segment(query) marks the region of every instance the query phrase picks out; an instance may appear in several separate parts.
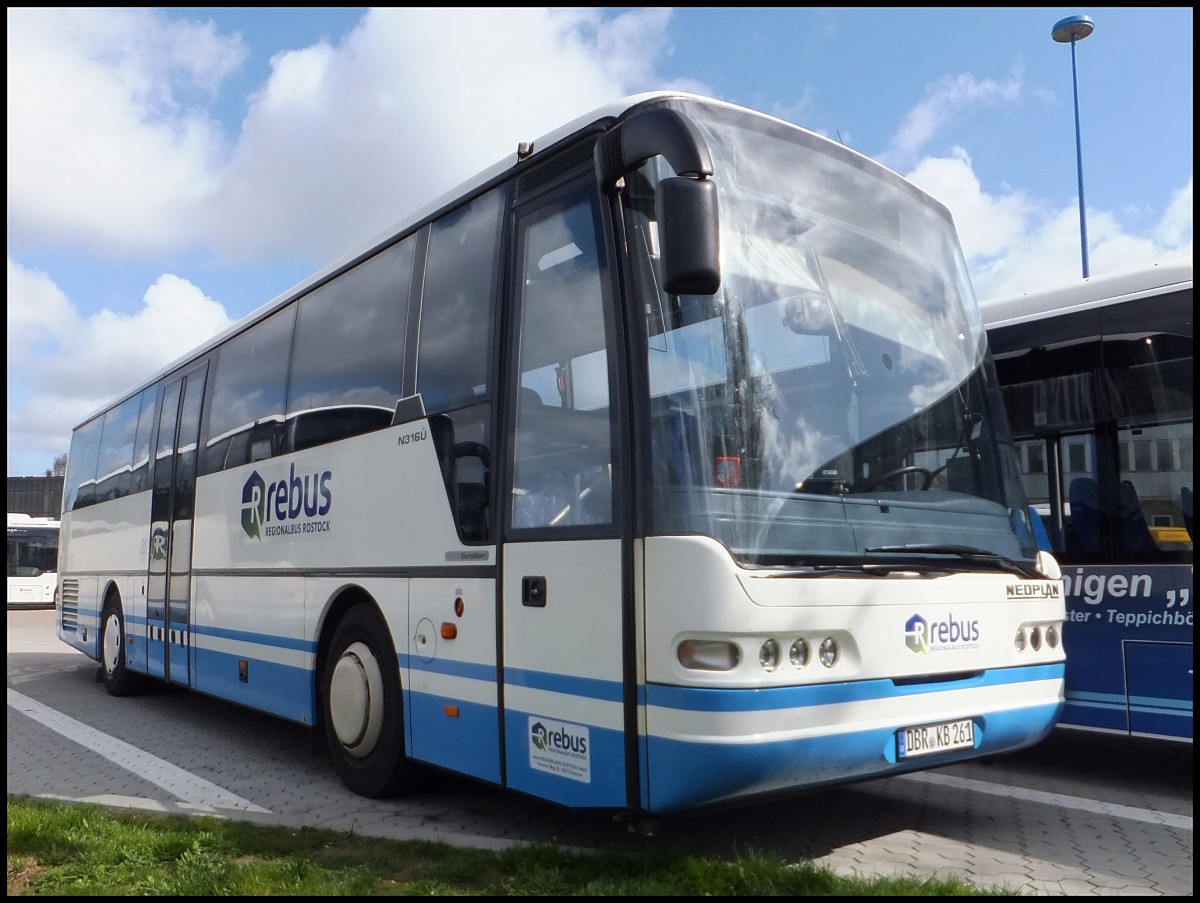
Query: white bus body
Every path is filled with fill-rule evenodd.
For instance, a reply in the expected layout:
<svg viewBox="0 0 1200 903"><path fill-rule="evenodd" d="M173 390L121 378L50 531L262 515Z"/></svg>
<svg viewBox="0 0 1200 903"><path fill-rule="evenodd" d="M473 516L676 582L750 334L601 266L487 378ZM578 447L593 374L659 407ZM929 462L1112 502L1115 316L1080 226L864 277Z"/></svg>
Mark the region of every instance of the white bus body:
<svg viewBox="0 0 1200 903"><path fill-rule="evenodd" d="M953 226L944 207L864 156L777 119L690 95L653 93L596 111L482 174L368 247L289 291L77 427L66 485L60 638L103 663L108 691L122 696L149 676L321 729L346 786L373 797L410 787L425 764L569 806L663 814L958 761L1028 746L1049 733L1062 707L1061 583L1054 559L1036 550L999 399L986 389L991 360Z"/></svg>
<svg viewBox="0 0 1200 903"><path fill-rule="evenodd" d="M35 607L47 607L53 606L57 580L59 521L49 517L34 517L26 514L9 512L8 517L8 606L12 608Z"/></svg>

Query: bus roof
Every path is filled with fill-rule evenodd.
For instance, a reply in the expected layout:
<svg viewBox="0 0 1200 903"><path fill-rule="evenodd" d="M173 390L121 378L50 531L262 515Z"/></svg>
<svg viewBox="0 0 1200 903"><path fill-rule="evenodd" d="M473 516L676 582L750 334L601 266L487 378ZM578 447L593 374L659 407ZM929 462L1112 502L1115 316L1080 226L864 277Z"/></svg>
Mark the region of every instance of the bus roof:
<svg viewBox="0 0 1200 903"><path fill-rule="evenodd" d="M1042 287L1012 295L980 301L980 308L986 326L990 329L1036 320L1050 313L1063 314L1175 291L1191 290L1192 284L1192 258L1191 254L1120 272L1084 278L1067 283Z"/></svg>

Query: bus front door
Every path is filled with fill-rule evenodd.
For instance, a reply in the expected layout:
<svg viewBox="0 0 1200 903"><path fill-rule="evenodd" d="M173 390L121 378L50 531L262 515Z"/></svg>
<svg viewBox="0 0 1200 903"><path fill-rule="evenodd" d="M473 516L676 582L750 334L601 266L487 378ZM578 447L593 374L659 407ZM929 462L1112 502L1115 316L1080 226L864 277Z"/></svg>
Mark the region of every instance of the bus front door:
<svg viewBox="0 0 1200 903"><path fill-rule="evenodd" d="M614 511L614 416L615 354L610 352L616 328L594 189L578 189L555 196L540 195L517 215L516 329L512 333L513 386L505 405L511 481L501 487L506 498L501 573L503 692L506 784L514 789L573 807L625 807L628 795L627 722L626 639L631 628L624 610L627 565Z"/></svg>
<svg viewBox="0 0 1200 903"><path fill-rule="evenodd" d="M194 494L200 414L206 377L206 364L165 385L156 433L152 490L146 626L148 674L174 683L190 684L190 580Z"/></svg>

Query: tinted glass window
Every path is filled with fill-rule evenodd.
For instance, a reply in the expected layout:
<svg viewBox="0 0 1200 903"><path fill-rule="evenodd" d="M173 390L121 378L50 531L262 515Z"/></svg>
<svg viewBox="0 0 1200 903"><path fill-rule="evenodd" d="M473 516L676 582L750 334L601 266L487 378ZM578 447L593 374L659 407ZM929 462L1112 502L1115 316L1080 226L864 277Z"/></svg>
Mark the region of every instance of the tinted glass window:
<svg viewBox="0 0 1200 903"><path fill-rule="evenodd" d="M69 452L67 472L64 483L64 511L74 510L95 502L95 480L103 419L98 417L76 430L73 435Z"/></svg>
<svg viewBox="0 0 1200 903"><path fill-rule="evenodd" d="M609 397L609 357L595 205L590 193L582 192L525 218L520 222L518 239L522 263L520 329L518 355L520 389L517 400L512 528L554 528L606 524L612 521L612 466Z"/></svg>
<svg viewBox="0 0 1200 903"><path fill-rule="evenodd" d="M97 501L119 498L129 494L131 485L131 473L137 425L141 404L141 396L135 396L109 411L105 416L102 432L97 473Z"/></svg>
<svg viewBox="0 0 1200 903"><path fill-rule="evenodd" d="M135 443L130 492L135 493L150 488L149 475L149 463L158 392L158 385L145 390L142 394Z"/></svg>
<svg viewBox="0 0 1200 903"><path fill-rule="evenodd" d="M262 458L278 453L282 447L285 395L289 354L296 308L294 304L277 312L226 343L219 349L213 380L213 393L207 433L208 438L202 473L245 464L249 459L246 449L252 445L269 450Z"/></svg>
<svg viewBox="0 0 1200 903"><path fill-rule="evenodd" d="M441 411L457 407L489 394L490 356L502 194L497 189L444 217L431 227L423 293L417 365L417 386L428 412Z"/></svg>
<svg viewBox="0 0 1200 903"><path fill-rule="evenodd" d="M296 450L358 433L388 426L401 393L414 239L409 239L381 252L300 300L288 404L290 447Z"/></svg>

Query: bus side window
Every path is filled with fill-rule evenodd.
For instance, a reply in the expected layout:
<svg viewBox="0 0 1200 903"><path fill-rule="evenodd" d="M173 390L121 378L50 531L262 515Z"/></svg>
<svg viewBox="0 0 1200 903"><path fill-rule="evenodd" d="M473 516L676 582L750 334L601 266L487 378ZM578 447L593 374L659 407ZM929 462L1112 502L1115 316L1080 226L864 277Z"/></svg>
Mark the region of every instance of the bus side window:
<svg viewBox="0 0 1200 903"><path fill-rule="evenodd" d="M287 397L287 432L281 440L282 451L299 451L391 426L397 398L402 396L412 275L417 239L411 235L364 260L335 279L304 296L299 301ZM333 353L331 349L345 349L345 353Z"/></svg>
<svg viewBox="0 0 1200 903"><path fill-rule="evenodd" d="M1120 486L1120 539L1122 551L1127 554L1134 553L1153 553L1158 551L1158 546L1151 535L1136 489L1131 481L1125 479Z"/></svg>
<svg viewBox="0 0 1200 903"><path fill-rule="evenodd" d="M443 216L430 226L428 250L423 270L416 361L416 388L430 417L435 443L440 442L439 457L447 484L447 496L463 542L487 542L492 532L490 496L492 342L503 194L502 188L490 192Z"/></svg>
<svg viewBox="0 0 1200 903"><path fill-rule="evenodd" d="M1099 490L1095 480L1088 477L1078 477L1072 481L1069 488L1070 524L1070 535L1074 541L1068 543L1068 551L1081 551L1093 554L1099 553L1101 546L1101 524L1099 502Z"/></svg>
<svg viewBox="0 0 1200 903"><path fill-rule="evenodd" d="M429 417L430 432L438 458L449 504L460 528L462 538L467 541L482 541L487 538L490 491L490 453L484 444L472 440L456 441L454 422L448 414L435 414ZM478 467L471 466L472 459L478 462Z"/></svg>
<svg viewBox="0 0 1200 903"><path fill-rule="evenodd" d="M209 437L200 464L200 475L248 463L250 437L242 444L242 432L263 425L275 430L283 420L291 342L297 305L293 303L278 310L226 342L217 354L209 384L212 397L204 436ZM274 442L271 447L272 454L279 454L283 450Z"/></svg>

